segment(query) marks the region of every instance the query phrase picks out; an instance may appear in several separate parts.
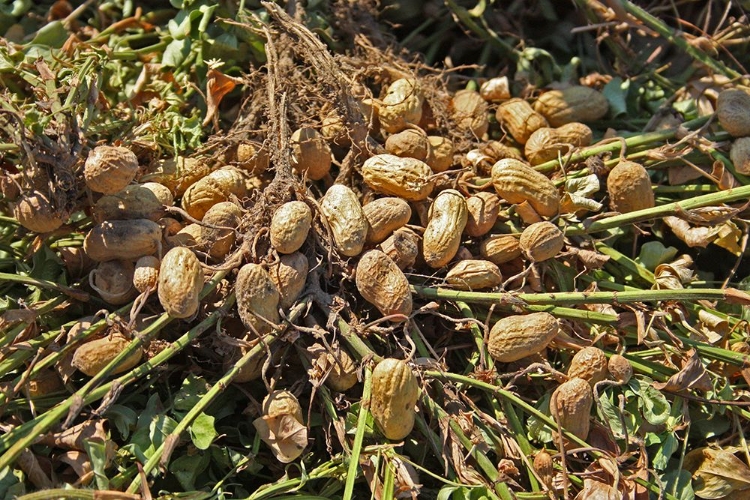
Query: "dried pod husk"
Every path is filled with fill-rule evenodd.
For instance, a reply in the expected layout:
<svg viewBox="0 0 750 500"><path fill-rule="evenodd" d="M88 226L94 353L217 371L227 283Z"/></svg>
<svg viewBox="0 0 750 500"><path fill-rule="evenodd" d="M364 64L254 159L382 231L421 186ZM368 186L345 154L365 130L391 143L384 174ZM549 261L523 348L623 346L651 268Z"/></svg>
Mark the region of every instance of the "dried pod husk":
<svg viewBox="0 0 750 500"><path fill-rule="evenodd" d="M165 205L153 190L138 184L134 184L127 187L118 193L102 196L96 203L93 209L93 218L98 223L108 220L148 219L156 222L165 215ZM156 183L148 183L157 185Z"/></svg>
<svg viewBox="0 0 750 500"><path fill-rule="evenodd" d="M268 272L272 280L278 289L280 296L278 307L284 310L288 310L298 299L305 287L309 266L307 258L300 252L280 256L279 261L275 264L269 267Z"/></svg>
<svg viewBox="0 0 750 500"><path fill-rule="evenodd" d="M267 395L263 402L263 415L273 418L285 415L292 415L298 422L303 423L303 418L302 409L297 399L291 392L283 390L278 390Z"/></svg>
<svg viewBox="0 0 750 500"><path fill-rule="evenodd" d="M291 166L299 173L305 175L312 180L319 180L325 177L330 171L332 160L332 153L327 141L317 130L309 127L304 127L297 130L292 134L291 141L292 150L291 159Z"/></svg>
<svg viewBox="0 0 750 500"><path fill-rule="evenodd" d="M448 189L440 192L431 205L429 215L429 220L423 236L423 255L426 263L433 268L441 268L450 262L456 254L460 245L461 237L468 220L468 212L465 198L458 190Z"/></svg>
<svg viewBox="0 0 750 500"><path fill-rule="evenodd" d="M367 236L367 243L380 243L390 236L393 232L407 224L413 214L408 203L401 198L393 197L387 197L374 200L363 207L364 213L369 225L369 230Z"/></svg>
<svg viewBox="0 0 750 500"><path fill-rule="evenodd" d="M161 228L156 222L146 219L135 219L133 220L126 220L104 221L90 230L84 241L84 249L89 257L96 261L103 261L119 259L128 260L133 260L146 255L152 255L158 250L161 244Z"/></svg>
<svg viewBox="0 0 750 500"><path fill-rule="evenodd" d="M230 251L236 240L236 231L242 219L242 211L234 202L220 202L210 208L204 216L202 222L207 225L201 225L200 236L201 250L205 251L214 261L222 261Z"/></svg>
<svg viewBox="0 0 750 500"><path fill-rule="evenodd" d="M584 147L591 144L593 137L591 129L582 123L572 122L557 128L552 128L544 127L537 130L531 135L525 146L525 155L531 165L538 165L548 161L557 159L559 154L563 156L569 153L572 148Z"/></svg>
<svg viewBox="0 0 750 500"><path fill-rule="evenodd" d="M175 247L168 251L163 258L160 265L158 285L158 294L159 300L166 313L175 318L189 318L196 313L200 304L200 295L204 282L204 275L199 260L191 250L181 247Z"/></svg>
<svg viewBox="0 0 750 500"><path fill-rule="evenodd" d="M527 101L518 98L514 98L502 103L498 108L496 114L496 118L518 143L525 144L533 132L540 128L549 126L548 122L542 115L535 111Z"/></svg>
<svg viewBox="0 0 750 500"><path fill-rule="evenodd" d="M403 273L393 260L380 250L373 249L364 253L357 265L356 272L356 285L359 292L366 301L373 305L385 316L397 314L408 316L412 310L412 299L408 281ZM396 321L403 321L403 319L397 319Z"/></svg>
<svg viewBox="0 0 750 500"><path fill-rule="evenodd" d="M551 90L542 94L535 103L534 109L545 117L552 127L558 127L573 122L588 122L601 119L608 113L609 104L605 96L600 92L592 88L584 86L572 86L564 89Z"/></svg>
<svg viewBox="0 0 750 500"><path fill-rule="evenodd" d="M38 191L33 191L23 195L13 208L13 215L20 225L26 229L38 233L45 233L53 231L61 227L64 221L61 213L52 206L49 197Z"/></svg>
<svg viewBox="0 0 750 500"><path fill-rule="evenodd" d="M737 171L738 172L744 175L750 175L750 137L742 137L735 140L732 145L730 151L730 158Z"/></svg>
<svg viewBox="0 0 750 500"><path fill-rule="evenodd" d="M145 256L140 258L136 262L133 277L133 285L137 291L143 293L147 291L155 291L158 285L158 280L160 265L160 261L155 256Z"/></svg>
<svg viewBox="0 0 750 500"><path fill-rule="evenodd" d="M257 264L245 264L238 272L235 288L238 311L241 319L245 326L261 335L268 333L273 330L273 325L278 324L280 320L279 311L280 293L269 273L264 268Z"/></svg>
<svg viewBox="0 0 750 500"><path fill-rule="evenodd" d="M411 127L390 136L386 139L385 148L388 153L401 157L408 157L415 158L425 162L430 151L430 144L427 134L421 129L417 127Z"/></svg>
<svg viewBox="0 0 750 500"><path fill-rule="evenodd" d="M486 101L491 102L507 100L511 98L510 85L507 75L502 77L497 77L489 79L481 85L479 92L480 96Z"/></svg>
<svg viewBox="0 0 750 500"><path fill-rule="evenodd" d="M344 392L351 388L358 382L357 371L357 366L353 359L342 349L336 349L329 351L322 345L316 343L309 347L308 351L312 357L328 374L325 379L325 384L333 390L340 392Z"/></svg>
<svg viewBox="0 0 750 500"><path fill-rule="evenodd" d="M462 260L452 267L445 277L446 282L454 288L461 290L478 290L496 287L502 283L502 274L496 264L486 260L481 260L470 259L466 260Z"/></svg>
<svg viewBox="0 0 750 500"><path fill-rule="evenodd" d="M717 104L717 113L720 124L728 133L734 137L743 137L750 136L750 90L744 87L727 89L719 93Z"/></svg>
<svg viewBox="0 0 750 500"><path fill-rule="evenodd" d="M364 247L369 227L365 214L357 196L350 188L339 184L334 184L327 191L320 203L320 208L328 223L332 233L336 249L344 256L351 257L359 255Z"/></svg>
<svg viewBox="0 0 750 500"><path fill-rule="evenodd" d="M133 262L122 260L112 260L105 262L101 262L96 269L92 270L89 276L89 284L101 297L104 301L112 305L121 305L130 301L136 294L133 284L134 270L135 268Z"/></svg>
<svg viewBox="0 0 750 500"><path fill-rule="evenodd" d="M141 181L151 181L156 182L165 186L172 192L175 197L179 197L183 195L188 188L190 186L209 174L211 170L205 159L199 158L191 158L178 156L173 158L163 159L156 162L152 167L147 174L140 178Z"/></svg>
<svg viewBox="0 0 750 500"><path fill-rule="evenodd" d="M88 376L95 376L124 350L131 341L120 333L114 333L107 336L87 342L76 349L71 360L71 365L83 373ZM140 347L136 349L117 366L110 374L113 375L125 372L131 369L139 363L142 356L142 350Z"/></svg>
<svg viewBox="0 0 750 500"><path fill-rule="evenodd" d="M530 355L538 353L545 349L557 334L559 330L559 325L557 319L549 313L543 312L537 312L524 315L515 315L504 318L495 323L490 332L488 344L489 353L496 361L505 363L515 361Z"/></svg>
<svg viewBox="0 0 750 500"><path fill-rule="evenodd" d="M579 378L588 381L592 387L597 383L607 378L608 370L608 360L604 352L599 348L592 346L588 346L576 353L572 359L567 374L569 378Z"/></svg>
<svg viewBox="0 0 750 500"><path fill-rule="evenodd" d="M624 213L655 207L655 201L650 177L646 169L640 164L625 160L620 162L610 171L607 181L607 188L610 198L610 206L613 210Z"/></svg>
<svg viewBox="0 0 750 500"><path fill-rule="evenodd" d="M136 155L125 147L106 146L102 145L95 148L90 152L84 165L84 176L87 186L93 191L106 194L113 194L122 190L135 179L139 167Z"/></svg>
<svg viewBox="0 0 750 500"><path fill-rule="evenodd" d="M202 220L205 214L210 208L218 203L228 201L232 195L242 199L247 193L247 177L241 170L235 167L228 166L215 171L202 178L187 188L182 198L181 206L190 216L198 220Z"/></svg>
<svg viewBox="0 0 750 500"><path fill-rule="evenodd" d="M487 234L492 228L497 220L500 208L500 200L496 194L485 192L481 192L471 196L466 200L468 215L465 233L471 237L478 237Z"/></svg>
<svg viewBox="0 0 750 500"><path fill-rule="evenodd" d="M487 116L488 104L477 91L468 89L462 89L455 93L452 100L451 105L452 118L457 128L462 131L468 131L480 139L487 131L489 127L489 121Z"/></svg>
<svg viewBox="0 0 750 500"><path fill-rule="evenodd" d="M167 238L171 246L180 246L193 249L200 250L203 248L202 229L201 225L196 223L192 223L179 230L174 236Z"/></svg>
<svg viewBox="0 0 750 500"><path fill-rule="evenodd" d="M407 228L402 228L395 231L393 234L380 244L379 248L394 261L399 268L403 270L414 266L417 257L419 253L419 236L411 230Z"/></svg>
<svg viewBox="0 0 750 500"><path fill-rule="evenodd" d="M307 238L312 222L312 212L309 206L305 203L301 201L290 201L280 206L274 214L271 222L270 231L270 237L271 243L275 250L280 253L287 254L293 253L300 249Z"/></svg>
<svg viewBox="0 0 750 500"><path fill-rule="evenodd" d="M405 361L390 358L386 358L378 363L372 374L372 390L370 410L377 426L386 438L392 440L401 440L407 437L413 428L415 419L415 407L419 394L418 382L411 369Z"/></svg>
<svg viewBox="0 0 750 500"><path fill-rule="evenodd" d="M558 213L560 202L560 195L554 183L547 177L521 161L509 158L499 160L493 167L491 175L494 188L499 195L510 203L519 204L527 201L538 214L544 217L552 217Z"/></svg>
<svg viewBox="0 0 750 500"><path fill-rule="evenodd" d="M542 221L532 224L525 228L520 237L519 244L521 250L526 257L533 262L541 262L555 257L560 251L564 245L564 234L556 225L548 221Z"/></svg>
<svg viewBox="0 0 750 500"><path fill-rule="evenodd" d="M500 234L489 236L480 243L480 255L491 262L500 265L511 261L521 256L522 252L520 246L519 235L505 234Z"/></svg>
<svg viewBox="0 0 750 500"><path fill-rule="evenodd" d="M633 368L629 360L619 354L615 354L610 357L607 366L607 370L611 378L620 383L625 384L630 380L633 374Z"/></svg>
<svg viewBox="0 0 750 500"><path fill-rule="evenodd" d="M406 128L410 124L418 125L421 119L424 99L423 89L415 79L402 78L395 81L390 85L385 96L376 108L382 129L389 133L397 133Z"/></svg>
<svg viewBox="0 0 750 500"><path fill-rule="evenodd" d="M288 391L274 391L265 398L263 404L263 416L252 422L261 438L271 449L275 457L282 463L290 463L301 455L307 443L307 429L303 423L301 407L296 397Z"/></svg>
<svg viewBox="0 0 750 500"><path fill-rule="evenodd" d="M270 160L268 149L262 143L254 141L247 141L238 144L235 151L235 158L229 161L234 162L236 166L251 175L259 175L265 172L269 168Z"/></svg>
<svg viewBox="0 0 750 500"><path fill-rule="evenodd" d="M584 441L588 437L590 426L590 413L593 403L593 394L591 386L587 381L579 378L573 378L560 385L553 393L550 402L550 408L552 415L564 430L568 431Z"/></svg>
<svg viewBox="0 0 750 500"><path fill-rule="evenodd" d="M434 184L431 178L433 171L426 163L414 158L404 158L389 154L378 154L365 161L362 170L363 181L376 192L387 195L396 196L409 201L418 201L426 199L433 190Z"/></svg>
<svg viewBox="0 0 750 500"><path fill-rule="evenodd" d="M428 150L428 155L425 161L434 173L439 173L449 169L453 164L453 159L455 150L453 142L449 139L439 136L428 136L429 147Z"/></svg>

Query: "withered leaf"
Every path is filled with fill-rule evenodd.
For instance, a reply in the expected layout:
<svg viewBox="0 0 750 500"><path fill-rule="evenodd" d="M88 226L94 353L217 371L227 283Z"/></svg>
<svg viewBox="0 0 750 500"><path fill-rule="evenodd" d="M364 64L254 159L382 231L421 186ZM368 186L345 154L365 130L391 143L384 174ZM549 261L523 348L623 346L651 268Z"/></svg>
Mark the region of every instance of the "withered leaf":
<svg viewBox="0 0 750 500"><path fill-rule="evenodd" d="M307 428L301 423L295 419L292 415L285 414L277 417L270 417L266 416L255 419L253 424L259 434L261 439L270 447L275 457L282 463L290 463L301 455L307 444Z"/></svg>
<svg viewBox="0 0 750 500"><path fill-rule="evenodd" d="M689 389L698 389L706 391L712 388L710 378L703 365L697 351L691 349L688 353L688 360L681 370L663 383L654 381L653 386L659 390L666 390L672 392L676 392Z"/></svg>
<svg viewBox="0 0 750 500"><path fill-rule="evenodd" d="M684 469L690 471L693 477L693 490L698 498L711 499L727 498L730 494L737 498L746 498L750 493L750 469L743 461L739 459L729 450L708 448L695 449L686 455L683 465ZM742 495L736 494L743 491Z"/></svg>

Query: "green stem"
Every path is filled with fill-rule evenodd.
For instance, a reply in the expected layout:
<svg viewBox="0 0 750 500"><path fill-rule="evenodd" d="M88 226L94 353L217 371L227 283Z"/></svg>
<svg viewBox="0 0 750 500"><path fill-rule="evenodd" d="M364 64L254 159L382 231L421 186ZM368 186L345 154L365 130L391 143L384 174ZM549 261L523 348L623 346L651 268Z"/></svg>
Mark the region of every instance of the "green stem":
<svg viewBox="0 0 750 500"><path fill-rule="evenodd" d="M61 285L50 281L15 274L5 273L0 273L0 281L13 282L53 290L64 294L76 300L86 302L90 299L88 293L78 289Z"/></svg>
<svg viewBox="0 0 750 500"><path fill-rule="evenodd" d="M77 489L51 489L47 490L35 492L16 497L16 500L48 500L52 498L56 499L75 500L138 500L142 497L138 495L133 495L116 491Z"/></svg>
<svg viewBox="0 0 750 500"><path fill-rule="evenodd" d="M350 500L353 496L354 485L358 477L359 463L364 438L367 416L369 411L371 391L371 381L372 370L370 366L366 366L364 372L364 384L354 441L352 447L352 452L349 461L345 487L343 497L344 500Z"/></svg>
<svg viewBox="0 0 750 500"><path fill-rule="evenodd" d="M514 62L517 62L519 58L518 52L509 44L501 39L499 35L490 29L480 26L472 17L469 11L453 0L446 0L446 4L455 16L468 28L484 41L489 43L499 50L500 54Z"/></svg>

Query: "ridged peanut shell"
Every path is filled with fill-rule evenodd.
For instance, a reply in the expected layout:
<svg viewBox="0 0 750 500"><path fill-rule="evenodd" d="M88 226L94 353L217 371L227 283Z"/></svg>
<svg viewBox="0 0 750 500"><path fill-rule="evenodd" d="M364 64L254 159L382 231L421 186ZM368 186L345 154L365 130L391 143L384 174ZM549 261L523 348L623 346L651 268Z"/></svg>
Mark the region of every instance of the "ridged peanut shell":
<svg viewBox="0 0 750 500"><path fill-rule="evenodd" d="M406 128L410 124L418 124L422 116L422 109L424 98L422 88L416 80L412 79L402 78L391 83L386 94L378 105L377 109L382 129L389 133L397 133Z"/></svg>
<svg viewBox="0 0 750 500"><path fill-rule="evenodd" d="M106 302L113 305L121 305L127 303L136 295L133 283L135 265L132 262L123 260L113 260L100 263L89 275L89 281L90 285L100 296Z"/></svg>
<svg viewBox="0 0 750 500"><path fill-rule="evenodd" d="M500 201L497 195L487 192L480 192L466 199L468 217L465 232L469 237L478 237L487 234L492 228L497 220L500 208Z"/></svg>
<svg viewBox="0 0 750 500"><path fill-rule="evenodd" d="M84 250L90 258L96 261L103 261L119 259L128 260L134 260L142 256L154 254L160 246L162 233L161 228L156 222L146 219L135 219L133 220L123 220L105 221L93 227L84 239Z"/></svg>
<svg viewBox="0 0 750 500"><path fill-rule="evenodd" d="M547 221L541 221L532 224L525 228L521 235L519 242L519 246L524 255L533 262L541 262L555 257L560 251L564 245L564 233L554 224Z"/></svg>
<svg viewBox="0 0 750 500"><path fill-rule="evenodd" d="M386 139L385 148L388 153L401 157L408 157L415 158L425 162L430 151L430 144L427 134L417 127L406 129L390 136Z"/></svg>
<svg viewBox="0 0 750 500"><path fill-rule="evenodd" d="M201 249L205 252L215 261L221 261L231 251L236 239L236 231L242 219L242 211L235 203L227 201L218 203L210 208L203 217L200 233Z"/></svg>
<svg viewBox="0 0 750 500"><path fill-rule="evenodd" d="M119 192L134 180L139 167L136 155L131 151L124 147L102 145L95 148L89 153L84 165L84 176L87 186L93 191L106 194L113 194Z"/></svg>
<svg viewBox="0 0 750 500"><path fill-rule="evenodd" d="M506 363L518 360L527 356L541 352L552 340L557 334L559 330L559 324L555 317L545 311L523 315L515 315L501 319L495 323L490 332L488 344L488 349L491 356L497 361Z"/></svg>
<svg viewBox="0 0 750 500"><path fill-rule="evenodd" d="M367 243L379 243L383 241L395 231L407 224L412 215L412 211L409 205L405 200L395 197L387 197L374 200L363 207L364 213L369 225L369 230L367 236Z"/></svg>
<svg viewBox="0 0 750 500"><path fill-rule="evenodd" d="M145 256L140 258L136 262L133 277L133 284L136 290L142 293L148 290L156 290L158 284L158 280L160 265L160 261L155 256Z"/></svg>
<svg viewBox="0 0 750 500"><path fill-rule="evenodd" d="M608 359L602 350L593 346L589 346L582 349L575 354L568 369L567 375L571 378L579 378L588 381L592 387L597 383L607 378L608 370Z"/></svg>
<svg viewBox="0 0 750 500"><path fill-rule="evenodd" d="M535 111L527 101L518 98L514 98L502 103L498 108L496 112L496 118L518 143L525 144L533 132L540 128L549 126L548 122L542 115Z"/></svg>
<svg viewBox="0 0 750 500"><path fill-rule="evenodd" d="M518 235L506 234L500 234L498 235L490 235L480 243L480 255L486 259L498 265L511 261L521 256L522 252L520 246Z"/></svg>
<svg viewBox="0 0 750 500"><path fill-rule="evenodd" d="M49 199L49 197L37 191L34 191L23 195L13 208L13 214L19 224L28 230L39 233L44 233L53 231L59 228L64 222L62 217L58 211L54 209Z"/></svg>
<svg viewBox="0 0 750 500"><path fill-rule="evenodd" d="M124 350L131 341L119 333L115 333L83 344L75 350L71 362L72 366L88 376L95 376ZM142 356L142 348L137 348L116 367L110 374L114 375L125 372L129 370L138 364Z"/></svg>
<svg viewBox="0 0 750 500"><path fill-rule="evenodd" d="M443 172L451 167L453 163L453 158L455 150L453 142L449 139L439 136L428 136L429 148L428 155L425 161L435 174L436 173Z"/></svg>
<svg viewBox="0 0 750 500"><path fill-rule="evenodd" d="M558 127L573 122L588 122L598 120L606 116L609 109L609 104L605 96L600 92L592 88L584 86L573 86L563 89L551 90L542 94L534 104L534 109L545 117L552 127Z"/></svg>
<svg viewBox="0 0 750 500"><path fill-rule="evenodd" d="M550 402L550 408L552 415L559 423L562 428L570 432L579 438L585 440L588 435L590 427L590 413L593 403L593 393L590 384L585 380L578 378L573 378L560 385L553 393Z"/></svg>
<svg viewBox="0 0 750 500"><path fill-rule="evenodd" d="M191 250L181 247L174 247L164 255L160 265L158 285L158 295L161 305L168 314L175 318L188 318L195 314L200 304L200 295L204 282L204 275L199 260Z"/></svg>
<svg viewBox="0 0 750 500"><path fill-rule="evenodd" d="M401 440L407 437L413 428L415 419L415 407L419 394L418 382L411 369L405 361L387 358L378 363L372 374L372 384L370 410L377 426L386 438L392 440Z"/></svg>
<svg viewBox="0 0 750 500"><path fill-rule="evenodd" d="M375 191L382 194L399 197L409 201L418 201L426 199L434 189L434 183L430 178L433 172L426 163L414 158L403 158L389 154L378 154L366 160L362 168L362 174L364 182Z"/></svg>
<svg viewBox="0 0 750 500"><path fill-rule="evenodd" d="M264 398L262 410L265 417L280 417L284 415L290 415L295 418L298 422L303 423L303 417L301 405L295 396L291 392L284 390L275 390Z"/></svg>
<svg viewBox="0 0 750 500"><path fill-rule="evenodd" d="M543 217L552 217L558 213L560 202L560 195L554 183L543 174L535 170L523 162L510 158L506 158L498 161L493 165L491 173L493 186L498 194L510 203L519 204L527 200L537 213Z"/></svg>
<svg viewBox="0 0 750 500"><path fill-rule="evenodd" d="M452 117L454 122L459 130L471 132L476 137L481 138L487 131L489 127L489 123L487 115L488 105L477 90L463 89L456 92L453 97L451 104Z"/></svg>
<svg viewBox="0 0 750 500"><path fill-rule="evenodd" d="M750 137L743 137L735 139L730 150L730 158L736 169L740 173L744 175L750 175Z"/></svg>
<svg viewBox="0 0 750 500"><path fill-rule="evenodd" d="M497 77L489 79L481 85L479 92L482 98L489 102L506 100L511 98L510 86L508 76L504 76L502 77Z"/></svg>
<svg viewBox="0 0 750 500"><path fill-rule="evenodd" d="M650 176L643 166L634 162L625 160L620 162L610 171L607 181L607 188L610 199L610 206L613 210L624 213L655 207L655 201Z"/></svg>
<svg viewBox="0 0 750 500"><path fill-rule="evenodd" d="M724 90L719 93L717 104L717 113L719 121L722 126L728 133L734 137L741 137L750 136L750 91L745 88L734 88Z"/></svg>
<svg viewBox="0 0 750 500"><path fill-rule="evenodd" d="M445 279L448 284L457 289L462 290L478 290L492 288L502 283L502 274L496 264L486 260L467 259L460 261L455 265L451 269L447 274Z"/></svg>
<svg viewBox="0 0 750 500"><path fill-rule="evenodd" d="M232 195L242 198L247 194L247 180L245 174L237 168L232 166L219 169L202 178L187 188L182 198L181 206L190 216L198 220L202 220L205 214L210 208L218 203L228 201Z"/></svg>
<svg viewBox="0 0 750 500"><path fill-rule="evenodd" d="M408 281L403 273L393 260L380 250L373 249L364 253L357 264L356 273L356 285L360 294L365 300L373 305L385 316L396 314L409 315L412 310L412 299Z"/></svg>
<svg viewBox="0 0 750 500"><path fill-rule="evenodd" d="M162 159L156 162L151 168L147 174L140 178L141 181L151 181L156 182L165 186L172 192L175 197L179 197L183 195L188 188L199 180L208 175L211 171L206 161L201 158L191 158L178 156L172 158Z"/></svg>
<svg viewBox="0 0 750 500"><path fill-rule="evenodd" d="M320 207L328 223L332 233L336 249L343 255L349 257L357 256L361 253L365 243L369 228L366 216L356 194L348 187L338 184L334 184L327 191L320 203Z"/></svg>
<svg viewBox="0 0 750 500"><path fill-rule="evenodd" d="M273 265L269 267L268 272L280 295L278 307L284 310L288 310L295 302L305 288L309 267L308 259L300 252L280 256L279 261Z"/></svg>
<svg viewBox="0 0 750 500"><path fill-rule="evenodd" d="M525 155L531 165L538 165L548 161L557 159L558 155L565 156L571 149L590 145L593 138L592 132L590 128L582 123L572 122L557 128L544 127L537 130L531 135L524 148Z"/></svg>
<svg viewBox="0 0 750 500"><path fill-rule="evenodd" d="M288 254L296 252L304 243L307 238L312 222L312 212L309 206L305 203L301 201L292 201L282 204L273 215L270 228L270 236L271 244L278 253Z"/></svg>
<svg viewBox="0 0 750 500"><path fill-rule="evenodd" d="M297 130L292 134L291 139L292 152L291 159L291 165L298 173L305 174L310 180L319 180L325 177L330 171L332 160L332 153L327 141L317 130L309 127L304 127Z"/></svg>
<svg viewBox="0 0 750 500"><path fill-rule="evenodd" d="M156 221L165 215L165 205L153 190L138 184L128 186L118 193L102 196L96 203L93 209L93 216L96 223L108 220L147 219Z"/></svg>
<svg viewBox="0 0 750 500"><path fill-rule="evenodd" d="M400 228L380 244L379 248L394 261L401 270L414 266L416 259L419 254L419 236L411 230L407 228Z"/></svg>
<svg viewBox="0 0 750 500"><path fill-rule="evenodd" d="M241 267L237 275L235 288L238 312L241 319L245 326L261 335L269 332L274 328L268 323L277 324L281 320L278 311L280 298L280 294L276 285L268 272L260 265L250 263Z"/></svg>
<svg viewBox="0 0 750 500"><path fill-rule="evenodd" d="M252 175L259 175L265 172L269 166L270 161L268 148L259 142L253 141L238 143L235 153L236 166L246 172Z"/></svg>
<svg viewBox="0 0 750 500"><path fill-rule="evenodd" d="M448 189L440 192L431 205L428 217L428 222L423 235L423 255L426 263L433 268L441 268L450 262L456 254L460 245L462 234L468 219L468 212L465 198L458 190Z"/></svg>
<svg viewBox="0 0 750 500"><path fill-rule="evenodd" d="M616 381L622 383L627 383L631 378L633 374L633 367L629 360L619 354L615 354L610 357L607 366L607 370L610 376Z"/></svg>
<svg viewBox="0 0 750 500"><path fill-rule="evenodd" d="M315 344L308 348L308 351L314 359L326 358L323 363L329 370L324 382L328 387L336 391L341 392L346 391L352 387L358 382L357 371L357 365L344 349L335 349L329 352L322 344Z"/></svg>

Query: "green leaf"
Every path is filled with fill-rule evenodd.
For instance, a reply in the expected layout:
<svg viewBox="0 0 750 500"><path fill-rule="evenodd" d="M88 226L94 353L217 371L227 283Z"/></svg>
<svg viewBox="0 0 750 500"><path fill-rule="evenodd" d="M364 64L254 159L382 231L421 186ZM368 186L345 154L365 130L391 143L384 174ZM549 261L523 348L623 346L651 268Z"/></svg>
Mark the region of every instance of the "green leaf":
<svg viewBox="0 0 750 500"><path fill-rule="evenodd" d="M692 475L687 470L674 468L660 477L664 486L661 490L672 493L679 500L694 500L695 496L691 482Z"/></svg>
<svg viewBox="0 0 750 500"><path fill-rule="evenodd" d="M188 411L194 407L209 390L210 386L204 378L190 374L183 382L179 391L174 397L173 407L177 410Z"/></svg>
<svg viewBox="0 0 750 500"><path fill-rule="evenodd" d="M635 380L631 379L629 385L640 398L641 404L641 411L646 421L653 425L660 425L665 423L669 417L670 413L670 406L663 394L652 386L650 380L643 380L639 379Z"/></svg>
<svg viewBox="0 0 750 500"><path fill-rule="evenodd" d="M597 406L597 413L601 420L609 426L616 438L623 438L625 434L620 417L620 410L613 403L610 398L610 395L604 392L599 395L599 403Z"/></svg>
<svg viewBox="0 0 750 500"><path fill-rule="evenodd" d="M169 469L175 476L185 491L190 491L195 490L195 481L199 475L206 469L210 461L210 454L199 453L195 455L184 455L172 461L169 467Z"/></svg>
<svg viewBox="0 0 750 500"><path fill-rule="evenodd" d="M69 34L61 21L57 20L48 23L38 30L32 41L27 44L26 47L37 46L43 46L49 48L60 48L67 41Z"/></svg>
<svg viewBox="0 0 750 500"><path fill-rule="evenodd" d="M553 438L552 431L548 426L534 416L532 414L527 421L528 429L528 435L530 438L539 442L546 443L552 442ZM537 410L546 415L550 415L549 405L551 394L547 393L539 400L535 406Z"/></svg>
<svg viewBox="0 0 750 500"><path fill-rule="evenodd" d="M185 38L181 40L173 40L166 48L162 56L162 63L164 66L176 68L182 64L190 52L191 46L191 38Z"/></svg>
<svg viewBox="0 0 750 500"><path fill-rule="evenodd" d="M11 5L6 4L6 2L3 2L3 5L0 5L0 12L11 16L16 17L20 16L26 13L33 5L31 0L15 0L9 4Z"/></svg>
<svg viewBox="0 0 750 500"><path fill-rule="evenodd" d="M0 498L14 498L22 495L26 493L24 485L18 476L23 474L19 471L13 470L10 467L6 467L0 470Z"/></svg>
<svg viewBox="0 0 750 500"><path fill-rule="evenodd" d="M201 412L193 422L189 429L193 444L199 449L204 450L208 449L211 444L216 437L217 433L214 427L214 417Z"/></svg>
<svg viewBox="0 0 750 500"><path fill-rule="evenodd" d="M651 271L654 271L656 267L660 264L671 261L678 254L678 249L674 247L666 247L659 241L652 241L644 244L641 248L639 255L635 260L642 265Z"/></svg>
<svg viewBox="0 0 750 500"><path fill-rule="evenodd" d="M107 446L106 442L102 442L91 440L84 440L84 448L90 459L96 483L98 489L103 490L110 490L109 480L105 471L108 462L107 455Z"/></svg>
<svg viewBox="0 0 750 500"><path fill-rule="evenodd" d="M119 404L114 404L108 408L106 415L109 420L113 422L119 433L123 439L127 439L129 437L131 429L135 428L138 418L137 413L131 408L127 406Z"/></svg>
<svg viewBox="0 0 750 500"><path fill-rule="evenodd" d="M623 81L623 79L619 77L615 77L603 87L602 92L609 104L609 113L612 118L627 113L627 97L630 85L630 81Z"/></svg>
<svg viewBox="0 0 750 500"><path fill-rule="evenodd" d="M660 435L662 441L653 458L653 466L656 470L661 471L666 470L670 458L679 448L679 442L672 432Z"/></svg>

